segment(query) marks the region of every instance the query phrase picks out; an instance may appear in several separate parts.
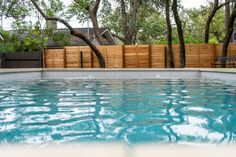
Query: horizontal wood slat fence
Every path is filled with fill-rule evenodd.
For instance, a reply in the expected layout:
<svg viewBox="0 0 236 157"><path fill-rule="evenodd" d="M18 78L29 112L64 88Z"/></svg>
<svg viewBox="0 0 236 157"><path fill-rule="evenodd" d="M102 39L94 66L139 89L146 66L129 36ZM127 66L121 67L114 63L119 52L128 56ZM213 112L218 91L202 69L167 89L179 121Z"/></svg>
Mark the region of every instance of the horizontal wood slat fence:
<svg viewBox="0 0 236 157"><path fill-rule="evenodd" d="M17 52L15 53L0 53L0 68L42 68L43 66L43 57L42 52Z"/></svg>
<svg viewBox="0 0 236 157"><path fill-rule="evenodd" d="M168 57L166 45L126 45L124 46L98 46L99 50L101 51L106 63L106 68L168 68ZM73 47L64 47L64 49L46 49L44 55L44 67L47 68L99 68L99 63L96 57L90 48L86 46L80 47L75 46ZM210 68L212 60L216 56L221 56L222 44L186 44L186 67L193 68ZM180 56L179 45L173 45L175 67L178 68L180 67ZM229 47L229 55L236 55L236 44L231 44Z"/></svg>

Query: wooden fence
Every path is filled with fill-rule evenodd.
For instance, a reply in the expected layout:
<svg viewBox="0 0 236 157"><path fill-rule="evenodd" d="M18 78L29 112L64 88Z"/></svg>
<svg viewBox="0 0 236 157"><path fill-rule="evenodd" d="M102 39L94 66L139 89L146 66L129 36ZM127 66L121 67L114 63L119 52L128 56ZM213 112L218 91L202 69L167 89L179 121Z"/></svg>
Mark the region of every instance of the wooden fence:
<svg viewBox="0 0 236 157"><path fill-rule="evenodd" d="M43 66L43 60L42 53L40 52L19 52L15 53L1 53L0 58L0 67L3 68L42 68Z"/></svg>
<svg viewBox="0 0 236 157"><path fill-rule="evenodd" d="M166 52L166 45L126 45L124 46L98 46L99 50L101 51L106 63L106 68L167 68L168 66L167 62L168 58L168 54ZM79 47L64 47L64 49L46 49L44 56L44 67L47 68L99 68L98 60L89 47ZM222 44L187 44L186 47L186 67L193 68L210 68L213 57L221 55ZM174 58L175 66L176 68L180 67L180 56L179 45L173 45ZM236 45L232 43L229 47L229 55L236 55Z"/></svg>

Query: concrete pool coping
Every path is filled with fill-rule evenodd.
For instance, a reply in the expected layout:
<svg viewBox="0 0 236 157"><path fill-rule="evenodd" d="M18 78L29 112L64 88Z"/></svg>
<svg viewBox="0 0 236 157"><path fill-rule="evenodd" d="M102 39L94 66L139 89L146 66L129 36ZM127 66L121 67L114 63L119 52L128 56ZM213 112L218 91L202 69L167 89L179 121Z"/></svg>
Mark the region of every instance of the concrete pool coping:
<svg viewBox="0 0 236 157"><path fill-rule="evenodd" d="M205 79L211 79L227 81L236 81L236 69L227 69L197 68L172 69L114 69L83 69L69 68L65 69L59 68L50 69L40 68L35 69L0 69L0 80L7 80L30 79L62 79L66 78L89 79L148 79L169 78L192 79L196 78Z"/></svg>
<svg viewBox="0 0 236 157"><path fill-rule="evenodd" d="M33 157L31 156L38 157L50 157L54 156L59 157L63 157L67 156L72 157L234 157L236 153L235 146L227 146L222 147L218 146L206 146L208 145L194 147L188 146L176 146L166 145L162 146L160 145L150 144L140 145L129 148L121 144L111 144L107 143L95 144L90 143L92 144L88 144L72 145L74 144L42 147L36 147L27 145L25 146L12 146L8 145L7 147L1 147L0 152L2 156L7 157Z"/></svg>
<svg viewBox="0 0 236 157"><path fill-rule="evenodd" d="M218 68L220 69L214 68L177 68L173 69L167 68L135 68L119 69L121 68L113 69L115 68L111 69L105 68L106 69L96 68L82 68L84 69L78 68L15 68L17 69L11 68L13 69L0 69L0 73L8 73L27 72L34 72L53 71L79 71L83 72L87 71L91 72L96 71L104 72L105 71L111 72L112 71L116 72L119 71L136 71L134 72L143 71L170 71L168 72L175 71L190 71L207 72L211 72L230 73L236 73L236 68Z"/></svg>

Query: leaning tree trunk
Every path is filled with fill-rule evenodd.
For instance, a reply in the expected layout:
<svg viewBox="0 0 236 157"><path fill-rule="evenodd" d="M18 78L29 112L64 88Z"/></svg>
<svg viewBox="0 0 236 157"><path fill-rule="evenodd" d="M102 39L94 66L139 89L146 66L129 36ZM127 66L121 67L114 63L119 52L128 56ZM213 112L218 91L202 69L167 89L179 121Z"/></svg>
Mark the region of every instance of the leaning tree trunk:
<svg viewBox="0 0 236 157"><path fill-rule="evenodd" d="M233 33L234 27L234 23L236 16L236 4L235 4L231 14L229 18L228 19L228 24L226 30L226 35L223 43L222 52L222 56L225 57L227 56L228 51L228 47ZM226 66L226 60L223 60L222 63L222 67L225 68Z"/></svg>
<svg viewBox="0 0 236 157"><path fill-rule="evenodd" d="M168 47L168 63L169 67L174 68L173 52L172 45L172 28L170 18L170 11L169 0L165 0L165 12L166 16L167 30Z"/></svg>
<svg viewBox="0 0 236 157"><path fill-rule="evenodd" d="M184 36L183 32L182 25L180 18L178 14L178 5L177 0L173 0L172 9L174 16L175 21L177 26L178 36L179 36L180 50L180 57L181 63L180 67L183 68L185 67L186 61L185 46Z"/></svg>
<svg viewBox="0 0 236 157"><path fill-rule="evenodd" d="M93 51L98 59L100 67L103 68L105 68L106 67L104 58L103 57L99 49L91 42L90 41L86 36L78 32L72 27L71 26L69 23L64 20L60 18L47 16L42 10L39 6L35 0L30 0L33 4L35 7L43 17L45 20L52 21L56 21L60 22L66 26L70 31L70 34L79 38L83 40Z"/></svg>

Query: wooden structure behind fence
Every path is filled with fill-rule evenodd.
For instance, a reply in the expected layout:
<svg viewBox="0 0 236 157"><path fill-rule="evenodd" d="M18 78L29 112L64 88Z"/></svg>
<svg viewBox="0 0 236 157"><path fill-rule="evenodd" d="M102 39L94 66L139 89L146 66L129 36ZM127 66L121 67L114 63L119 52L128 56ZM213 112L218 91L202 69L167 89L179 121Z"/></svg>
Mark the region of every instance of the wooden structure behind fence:
<svg viewBox="0 0 236 157"><path fill-rule="evenodd" d="M167 52L166 45L126 45L124 46L98 46L99 50L101 51L106 63L106 68L164 68L168 67L168 56ZM44 56L44 67L47 68L99 68L99 64L97 59L95 55L90 48L85 46L81 47L73 46L75 47L64 47L64 49L46 49ZM210 68L213 57L221 55L221 44L186 44L186 67L193 68ZM180 54L179 45L173 45L174 58L175 66L176 68L180 67ZM229 48L229 55L236 55L236 45L231 44Z"/></svg>

